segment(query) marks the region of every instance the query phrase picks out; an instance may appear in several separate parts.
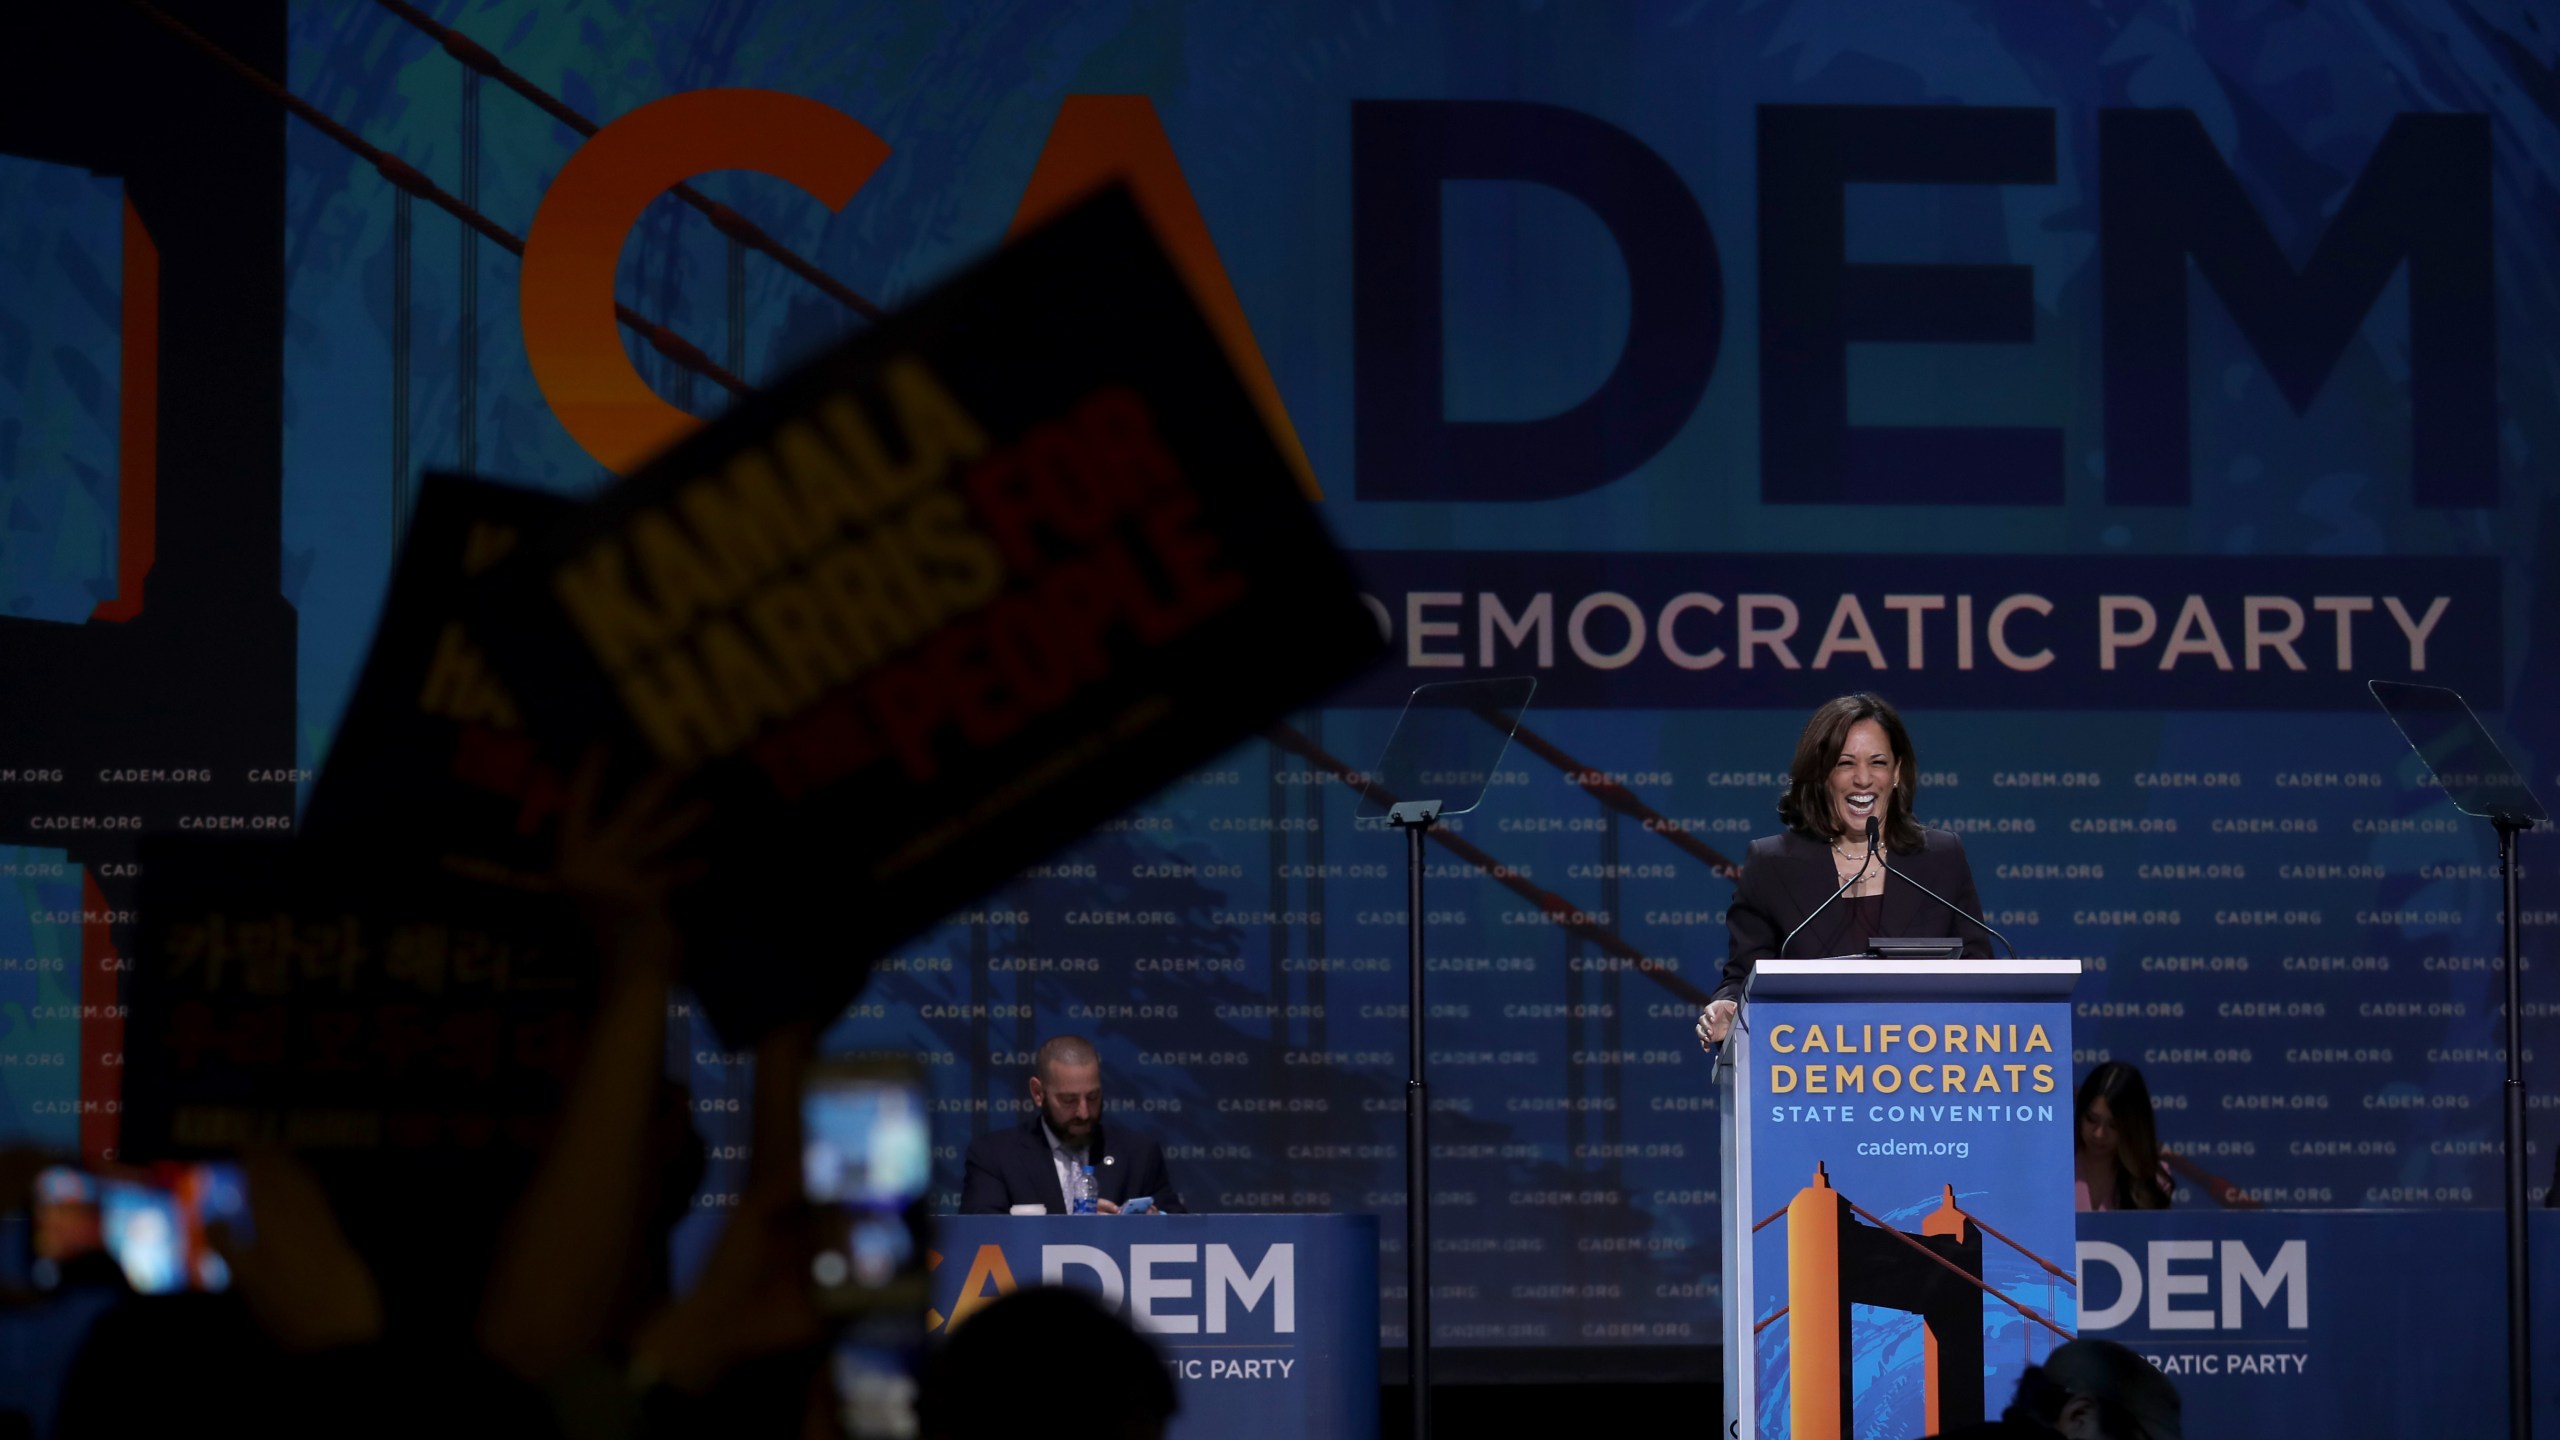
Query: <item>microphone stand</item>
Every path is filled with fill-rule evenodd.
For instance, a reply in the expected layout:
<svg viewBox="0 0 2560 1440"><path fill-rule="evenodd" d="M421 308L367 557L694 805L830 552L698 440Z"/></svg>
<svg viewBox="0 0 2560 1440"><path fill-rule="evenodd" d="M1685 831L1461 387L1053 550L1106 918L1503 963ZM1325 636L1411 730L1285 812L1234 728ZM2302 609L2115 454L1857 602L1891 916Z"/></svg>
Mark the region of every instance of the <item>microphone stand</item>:
<svg viewBox="0 0 2560 1440"><path fill-rule="evenodd" d="M1862 881L1869 867L1875 863L1879 854L1879 825L1874 817L1870 815L1867 825L1868 852L1857 873L1841 885L1783 938L1773 958L1783 958L1792 940L1831 904Z"/></svg>
<svg viewBox="0 0 2560 1440"><path fill-rule="evenodd" d="M2011 960L2019 958L2014 946L2007 937L1984 921L1966 911L1894 865L1887 859L1884 864L1888 874L1899 878L1945 906L1955 915L1976 925L2008 948Z"/></svg>
<svg viewBox="0 0 2560 1440"><path fill-rule="evenodd" d="M1832 903L1860 882L1878 856L1878 822L1871 816L1868 821L1867 836L1869 848L1867 857L1856 874L1841 885L1783 937L1772 958L1783 958L1789 945L1804 929ZM1723 1065L1725 1053L1723 1044L1719 1042L1708 1047L1711 1067ZM1739 1024L1739 1003L1737 999L1737 1014L1734 1024Z"/></svg>

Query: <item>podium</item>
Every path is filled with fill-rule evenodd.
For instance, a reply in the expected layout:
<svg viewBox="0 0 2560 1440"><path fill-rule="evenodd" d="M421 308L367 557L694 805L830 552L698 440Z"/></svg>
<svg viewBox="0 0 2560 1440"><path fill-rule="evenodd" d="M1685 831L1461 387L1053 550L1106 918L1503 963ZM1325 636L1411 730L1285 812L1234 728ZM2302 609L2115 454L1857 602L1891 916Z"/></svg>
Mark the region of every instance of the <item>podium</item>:
<svg viewBox="0 0 2560 1440"><path fill-rule="evenodd" d="M2077 1330L2070 993L2082 968L2077 960L1893 960L1842 958L1759 961L1737 1026L1720 1053L1726 1435L1741 1440L1842 1440L1853 1434L1930 1435L1999 1414L2022 1372Z"/></svg>

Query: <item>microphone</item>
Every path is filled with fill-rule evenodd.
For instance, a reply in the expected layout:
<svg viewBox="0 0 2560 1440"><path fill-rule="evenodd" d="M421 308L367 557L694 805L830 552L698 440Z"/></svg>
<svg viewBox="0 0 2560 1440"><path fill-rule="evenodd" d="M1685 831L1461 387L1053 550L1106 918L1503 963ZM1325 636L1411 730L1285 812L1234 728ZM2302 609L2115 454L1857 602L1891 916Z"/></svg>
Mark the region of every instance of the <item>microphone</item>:
<svg viewBox="0 0 2560 1440"><path fill-rule="evenodd" d="M1869 855L1854 874L1810 913L1782 939L1775 958L1784 958L1792 940L1831 904L1860 882L1871 865L1875 863L1878 851L1879 827L1876 817L1868 816L1866 834Z"/></svg>
<svg viewBox="0 0 2560 1440"><path fill-rule="evenodd" d="M1965 911L1897 867L1887 858L1884 862L1887 874L1898 877L1946 907L1960 919L1970 922L1996 939L2009 950L2009 959L2018 959L2016 949L2006 936L1981 919ZM1875 823L1871 817L1870 827Z"/></svg>

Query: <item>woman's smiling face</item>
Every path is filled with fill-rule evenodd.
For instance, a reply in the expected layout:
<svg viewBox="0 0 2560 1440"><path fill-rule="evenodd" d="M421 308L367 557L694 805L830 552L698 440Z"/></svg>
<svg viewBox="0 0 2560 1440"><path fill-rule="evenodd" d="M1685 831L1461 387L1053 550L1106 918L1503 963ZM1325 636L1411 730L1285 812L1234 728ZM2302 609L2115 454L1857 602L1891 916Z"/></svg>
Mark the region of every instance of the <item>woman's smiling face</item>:
<svg viewBox="0 0 2560 1440"><path fill-rule="evenodd" d="M1854 724L1844 738L1842 750L1831 772L1828 785L1839 835L1854 839L1863 837L1869 817L1883 818L1889 807L1889 796L1898 781L1898 760L1882 727L1870 719Z"/></svg>

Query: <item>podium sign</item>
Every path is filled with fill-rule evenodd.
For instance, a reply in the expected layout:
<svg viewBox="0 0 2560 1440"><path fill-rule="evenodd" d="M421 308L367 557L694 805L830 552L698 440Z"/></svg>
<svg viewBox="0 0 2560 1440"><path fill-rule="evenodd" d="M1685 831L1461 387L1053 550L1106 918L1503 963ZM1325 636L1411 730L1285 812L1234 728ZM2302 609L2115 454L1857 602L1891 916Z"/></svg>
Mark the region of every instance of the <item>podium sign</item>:
<svg viewBox="0 0 2560 1440"><path fill-rule="evenodd" d="M1933 1434L1999 1414L2023 1371L2076 1331L2069 993L2079 962L2037 960L1920 962L1842 959L1761 962L1720 1073L1730 1087L1724 1113L1727 1435L1839 1440L1852 1434Z"/></svg>

